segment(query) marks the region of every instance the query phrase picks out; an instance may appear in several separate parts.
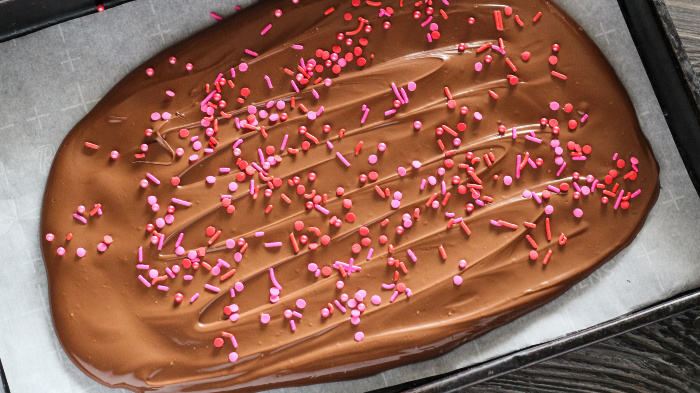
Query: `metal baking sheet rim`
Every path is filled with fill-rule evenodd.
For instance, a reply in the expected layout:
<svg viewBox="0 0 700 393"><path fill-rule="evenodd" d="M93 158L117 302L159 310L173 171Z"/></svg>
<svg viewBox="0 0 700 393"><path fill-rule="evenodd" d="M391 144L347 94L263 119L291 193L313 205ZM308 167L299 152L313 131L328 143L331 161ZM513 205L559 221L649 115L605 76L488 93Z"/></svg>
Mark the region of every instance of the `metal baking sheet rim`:
<svg viewBox="0 0 700 393"><path fill-rule="evenodd" d="M432 382L413 388L410 392L419 392L440 391L479 382L537 362L605 339L684 311L700 305L700 291L694 291L619 317L595 326L575 332L560 338L518 350L473 366L448 373L446 378L441 378L444 374L429 378ZM52 23L46 23L28 27L18 32L17 36L46 27L61 21L71 19L74 15L63 18L58 18ZM695 75L682 75L687 85L686 89L696 92L700 91L700 86ZM698 188L698 168L694 168L686 162L687 169L694 184ZM665 25L657 25L659 33L665 28L666 35L677 36L670 21ZM9 388L0 363L0 381L8 393ZM660 0L647 0L652 3L657 19ZM408 382L390 387L379 390L386 391L412 383ZM697 96L694 102L690 96L685 98L698 109ZM618 0L623 7L623 3L635 3L628 0ZM677 139L676 144L680 151L684 149ZM679 67L676 71L680 76L684 71ZM681 56L679 62L687 61L687 57ZM88 10L75 16L89 14ZM654 82L651 74L647 68L650 78ZM520 358L516 363L512 360L516 358ZM638 44L638 51L642 54ZM667 41L667 46L671 46ZM673 129L669 123L669 128Z"/></svg>

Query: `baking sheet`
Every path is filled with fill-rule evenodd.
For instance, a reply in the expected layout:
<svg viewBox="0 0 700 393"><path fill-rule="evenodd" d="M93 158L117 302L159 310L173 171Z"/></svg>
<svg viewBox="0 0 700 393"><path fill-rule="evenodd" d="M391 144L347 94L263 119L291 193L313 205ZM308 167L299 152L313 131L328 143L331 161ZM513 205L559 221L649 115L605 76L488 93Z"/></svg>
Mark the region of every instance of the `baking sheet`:
<svg viewBox="0 0 700 393"><path fill-rule="evenodd" d="M48 304L47 281L39 246L39 221L42 195L47 174L57 147L68 132L112 86L133 68L163 48L215 22L208 14L213 11L223 15L233 14L236 4L243 6L251 2L204 0L139 0L107 11L67 22L0 45L0 219L0 355L12 392L113 392L88 378L73 365L63 352L53 331ZM613 64L631 96L644 132L650 140L661 168L661 194L644 227L632 245L558 299L513 322L436 359L399 368L362 380L304 387L305 392L357 392L383 387L454 370L533 345L591 326L700 286L700 263L695 262L700 252L700 200L688 177L615 0L557 0L589 33ZM280 389L289 393L301 389Z"/></svg>

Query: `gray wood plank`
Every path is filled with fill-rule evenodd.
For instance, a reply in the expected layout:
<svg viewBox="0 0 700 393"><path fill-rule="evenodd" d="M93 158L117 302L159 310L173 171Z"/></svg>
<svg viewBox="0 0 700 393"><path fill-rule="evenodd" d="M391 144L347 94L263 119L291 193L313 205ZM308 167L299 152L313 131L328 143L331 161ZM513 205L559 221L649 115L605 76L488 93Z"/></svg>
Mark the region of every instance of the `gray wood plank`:
<svg viewBox="0 0 700 393"><path fill-rule="evenodd" d="M466 393L487 392L639 392L700 392L700 308L673 317L605 341L505 375L463 390Z"/></svg>
<svg viewBox="0 0 700 393"><path fill-rule="evenodd" d="M700 74L700 1L696 0L665 0L669 12L675 25L684 47L687 52L692 65L696 72Z"/></svg>

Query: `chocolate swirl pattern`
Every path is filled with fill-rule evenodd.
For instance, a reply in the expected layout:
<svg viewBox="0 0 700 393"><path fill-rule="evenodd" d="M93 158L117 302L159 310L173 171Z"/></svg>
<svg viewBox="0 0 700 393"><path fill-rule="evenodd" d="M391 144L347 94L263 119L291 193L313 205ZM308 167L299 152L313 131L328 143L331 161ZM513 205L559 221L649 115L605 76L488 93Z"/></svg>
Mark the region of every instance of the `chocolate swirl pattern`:
<svg viewBox="0 0 700 393"><path fill-rule="evenodd" d="M511 5L473 2L273 1L261 2L153 57L125 78L71 131L56 156L46 188L42 218L43 253L49 278L53 320L62 345L76 365L100 383L140 391L253 391L355 378L442 354L557 297L626 246L639 230L658 194L658 167L624 89L600 52L575 22L547 0Z"/></svg>

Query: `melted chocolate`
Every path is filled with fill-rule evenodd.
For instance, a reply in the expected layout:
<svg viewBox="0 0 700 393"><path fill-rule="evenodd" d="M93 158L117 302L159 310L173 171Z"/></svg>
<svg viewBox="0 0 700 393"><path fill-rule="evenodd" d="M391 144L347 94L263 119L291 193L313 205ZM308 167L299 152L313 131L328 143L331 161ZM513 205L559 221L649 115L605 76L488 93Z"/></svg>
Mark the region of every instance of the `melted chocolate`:
<svg viewBox="0 0 700 393"><path fill-rule="evenodd" d="M426 24L426 4L391 2L391 10L370 2L304 1L300 4L273 0L260 3L160 53L123 79L70 133L58 151L47 184L42 214L42 236L54 234L53 241L41 240L49 279L53 321L62 346L78 368L105 385L140 391L251 391L356 378L440 355L557 297L626 246L638 232L658 194L658 166L638 124L633 107L610 65L580 27L557 7L546 1L517 2L510 16L503 5L463 1L433 2L432 21ZM205 83L213 90L219 73L224 73L221 97L228 104L212 112L218 123L212 140L206 133L204 108L217 106L217 96L206 99ZM341 294L354 295L366 290L358 325ZM146 227L166 218L168 205L174 206L173 222L151 232ZM277 302L271 303L271 267L282 289ZM335 66L334 45L347 63L337 75L323 57ZM313 60L322 67L301 78L298 66ZM565 168L559 172L553 140L559 140ZM403 99L394 114L385 114L397 99L392 82ZM103 253L96 248L106 234L114 240ZM150 120L153 112L173 114L169 120ZM232 299L230 289L238 281L245 286ZM390 206L397 190L402 194L398 209ZM499 32L494 11L500 11L504 28ZM272 122L268 115L284 113L289 118ZM161 209L155 213L147 197L155 197ZM302 108L322 112L312 121ZM239 345L236 349L223 333L233 333ZM250 193L250 179L259 187L256 199ZM546 238L546 218L551 220L551 241ZM326 318L321 313L331 303L334 312ZM525 164L516 178L518 154ZM449 108L446 86L457 106ZM428 39L433 21L439 33ZM256 116L248 116L248 106L256 105ZM219 294L205 288L205 283L220 288ZM369 301L375 294L382 298L378 306ZM268 325L261 322L262 313L272 317ZM585 179L590 174L605 191ZM87 250L84 257L75 256L79 247ZM259 147L270 165L260 162ZM173 198L189 202L189 206L171 202ZM285 317L285 309L303 314ZM296 254L290 232L301 249ZM258 126L240 126L244 119ZM292 78L302 91L294 93ZM282 247L264 247L278 241Z"/></svg>

